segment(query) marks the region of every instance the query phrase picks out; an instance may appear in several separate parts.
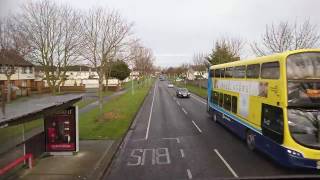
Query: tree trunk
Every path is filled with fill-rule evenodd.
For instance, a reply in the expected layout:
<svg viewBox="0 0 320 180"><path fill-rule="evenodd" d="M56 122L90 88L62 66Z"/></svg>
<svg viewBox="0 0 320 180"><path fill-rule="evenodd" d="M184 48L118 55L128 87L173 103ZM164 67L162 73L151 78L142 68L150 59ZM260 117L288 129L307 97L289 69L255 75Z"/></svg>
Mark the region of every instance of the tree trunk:
<svg viewBox="0 0 320 180"><path fill-rule="evenodd" d="M98 92L99 96L99 112L102 113L103 103L103 98L102 94L103 90L103 77L99 77L99 94Z"/></svg>
<svg viewBox="0 0 320 180"><path fill-rule="evenodd" d="M11 78L9 77L7 77L7 102L10 103L11 101Z"/></svg>

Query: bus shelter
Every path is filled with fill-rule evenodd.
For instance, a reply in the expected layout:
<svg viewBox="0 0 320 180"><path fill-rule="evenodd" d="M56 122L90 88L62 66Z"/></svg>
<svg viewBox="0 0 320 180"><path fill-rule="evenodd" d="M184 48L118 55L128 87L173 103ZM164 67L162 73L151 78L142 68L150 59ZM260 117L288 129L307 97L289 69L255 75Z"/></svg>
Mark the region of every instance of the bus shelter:
<svg viewBox="0 0 320 180"><path fill-rule="evenodd" d="M53 155L57 155L61 154L66 155L71 155L79 151L78 113L78 108L73 104L82 99L82 95L78 94L66 94L68 95L52 96L45 96L24 101L14 102L5 106L5 113L0 113L0 177L12 169L21 164L29 162L29 167L32 167L32 159L40 156L45 153Z"/></svg>

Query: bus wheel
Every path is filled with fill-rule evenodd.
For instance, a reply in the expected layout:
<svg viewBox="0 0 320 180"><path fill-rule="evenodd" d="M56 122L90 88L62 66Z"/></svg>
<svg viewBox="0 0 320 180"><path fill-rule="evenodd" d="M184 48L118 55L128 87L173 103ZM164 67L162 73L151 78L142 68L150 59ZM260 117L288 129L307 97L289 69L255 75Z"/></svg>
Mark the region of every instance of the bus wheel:
<svg viewBox="0 0 320 180"><path fill-rule="evenodd" d="M250 130L248 130L246 134L246 142L248 147L251 151L255 150L255 137L254 133Z"/></svg>

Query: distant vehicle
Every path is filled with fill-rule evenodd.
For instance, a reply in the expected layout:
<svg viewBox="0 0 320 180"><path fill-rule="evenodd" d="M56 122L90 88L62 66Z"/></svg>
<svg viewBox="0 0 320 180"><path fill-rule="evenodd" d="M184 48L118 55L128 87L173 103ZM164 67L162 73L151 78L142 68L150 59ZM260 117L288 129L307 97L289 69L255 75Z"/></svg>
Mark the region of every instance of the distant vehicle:
<svg viewBox="0 0 320 180"><path fill-rule="evenodd" d="M319 71L320 57L320 49L306 49L302 50L289 51L269 56L211 66L208 81L208 94L207 105L213 121L217 121L224 125L232 131L242 139L246 140L247 145L250 150L258 150L271 157L281 165L294 168L301 168L320 169L320 125L320 75Z"/></svg>
<svg viewBox="0 0 320 180"><path fill-rule="evenodd" d="M168 88L173 88L175 86L171 83L169 83L168 86Z"/></svg>
<svg viewBox="0 0 320 180"><path fill-rule="evenodd" d="M184 88L178 88L176 92L176 96L179 97L183 98L184 97L189 98L190 97L190 93L189 93L188 89Z"/></svg>
<svg viewBox="0 0 320 180"><path fill-rule="evenodd" d="M183 80L184 79L178 78L176 78L176 82L179 82Z"/></svg>

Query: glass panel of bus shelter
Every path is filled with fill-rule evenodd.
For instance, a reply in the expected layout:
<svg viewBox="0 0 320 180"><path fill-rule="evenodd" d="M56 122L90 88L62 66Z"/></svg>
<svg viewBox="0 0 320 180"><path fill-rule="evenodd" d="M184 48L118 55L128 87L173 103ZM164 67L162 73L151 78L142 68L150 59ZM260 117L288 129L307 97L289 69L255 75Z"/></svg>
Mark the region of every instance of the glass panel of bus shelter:
<svg viewBox="0 0 320 180"><path fill-rule="evenodd" d="M298 54L290 55L287 60L287 69L288 91L288 106L309 107L320 106L320 53L300 53Z"/></svg>
<svg viewBox="0 0 320 180"><path fill-rule="evenodd" d="M16 146L19 144L44 131L43 124L43 119L39 119L37 120L36 120L21 124L17 125L0 128L0 167L1 167L11 161L19 157L23 154L23 147L22 145Z"/></svg>

